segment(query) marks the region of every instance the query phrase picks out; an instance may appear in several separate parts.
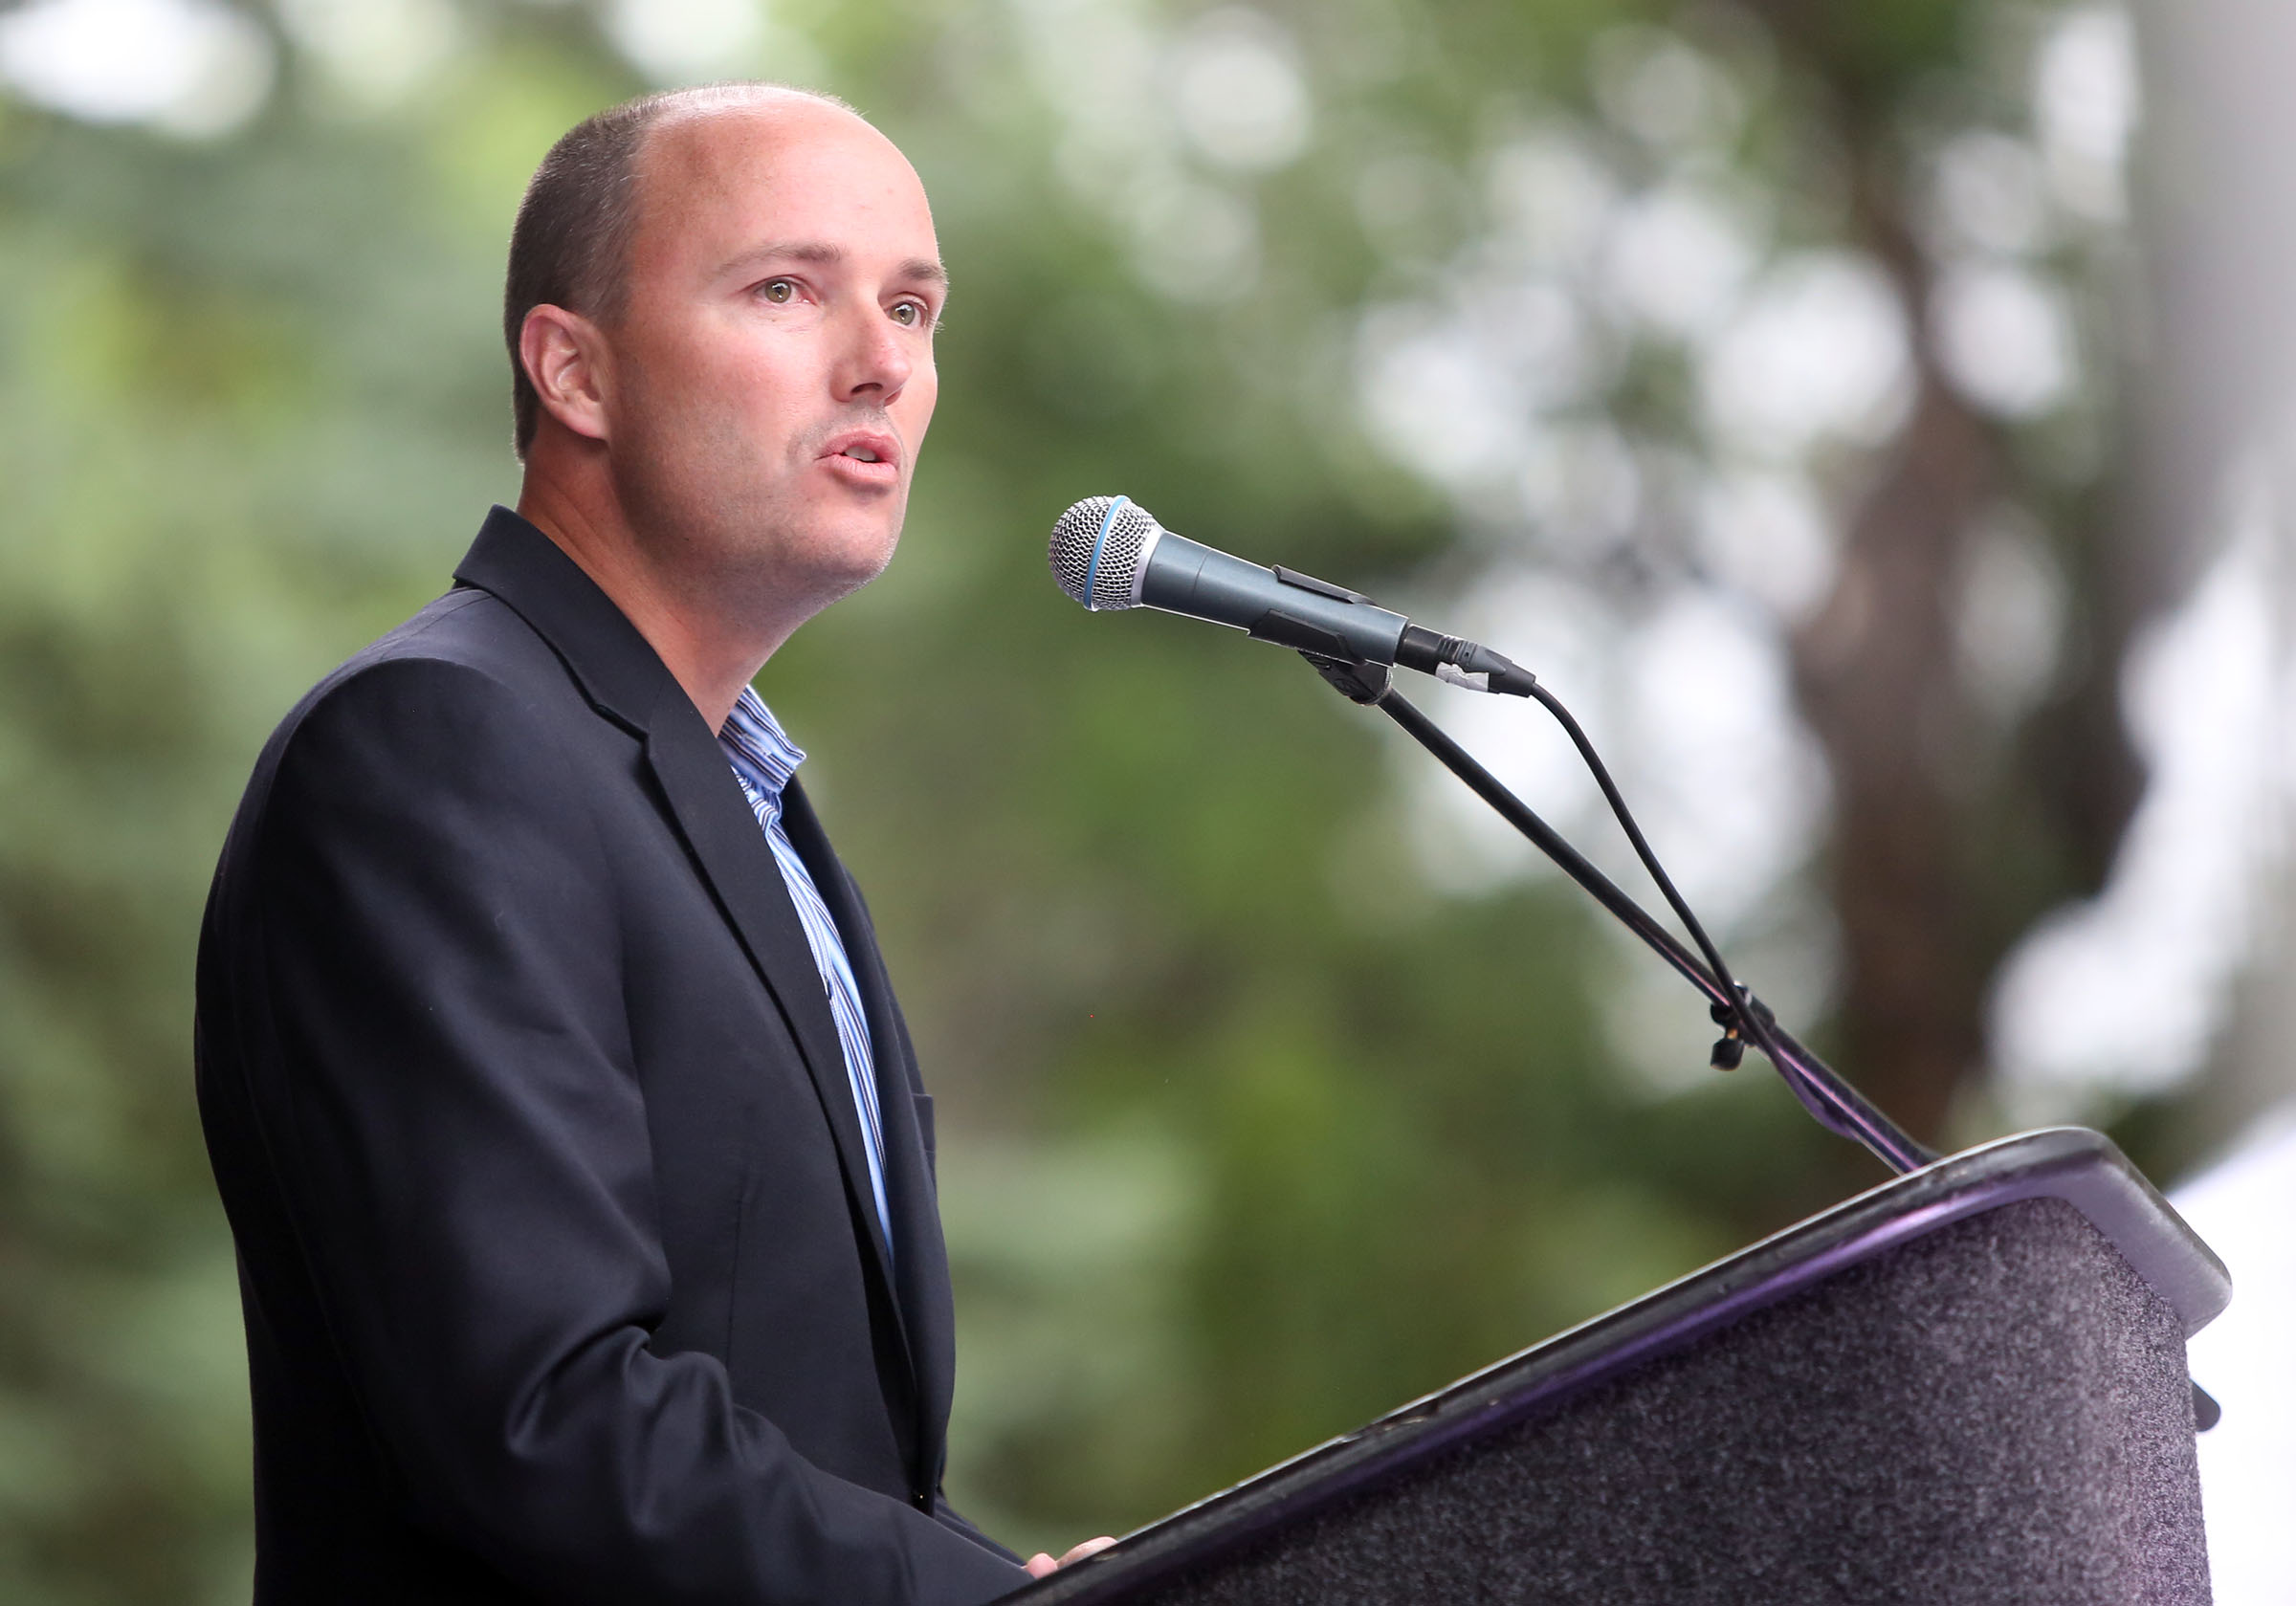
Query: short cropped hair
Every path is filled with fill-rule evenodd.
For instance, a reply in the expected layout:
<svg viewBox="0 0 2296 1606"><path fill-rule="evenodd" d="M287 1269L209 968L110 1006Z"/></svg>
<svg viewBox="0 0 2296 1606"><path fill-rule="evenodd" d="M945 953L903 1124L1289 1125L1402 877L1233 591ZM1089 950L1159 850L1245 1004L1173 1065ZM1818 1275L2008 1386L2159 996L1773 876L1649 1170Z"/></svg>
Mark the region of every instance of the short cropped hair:
<svg viewBox="0 0 2296 1606"><path fill-rule="evenodd" d="M629 258L638 218L637 160L649 131L671 115L735 105L771 94L796 95L850 112L854 109L835 96L766 82L732 82L653 93L600 111L569 130L549 149L527 187L511 233L504 294L504 335L513 374L514 450L522 462L538 429L540 401L519 356L520 338L526 316L536 305L556 305L609 325L624 312Z"/></svg>

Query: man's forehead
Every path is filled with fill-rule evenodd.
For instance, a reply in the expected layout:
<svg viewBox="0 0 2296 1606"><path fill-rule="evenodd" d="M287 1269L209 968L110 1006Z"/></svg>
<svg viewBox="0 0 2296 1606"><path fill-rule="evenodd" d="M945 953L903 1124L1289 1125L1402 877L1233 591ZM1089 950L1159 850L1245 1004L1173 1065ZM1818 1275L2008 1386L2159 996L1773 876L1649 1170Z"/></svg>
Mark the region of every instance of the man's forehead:
<svg viewBox="0 0 2296 1606"><path fill-rule="evenodd" d="M930 214L919 180L896 146L858 116L828 103L785 92L778 97L676 113L651 130L637 163L639 232L668 246L654 226L674 219L673 234L702 246L695 233L710 233L713 221L749 238L710 240L704 248L715 255L728 247L752 256L770 242L754 232L760 225L784 221L759 218L752 203L769 195L777 204L808 200L817 208L850 210L864 207L885 225L916 224L904 248L918 258L935 255ZM812 248L836 248L838 241L775 226L765 231Z"/></svg>
<svg viewBox="0 0 2296 1606"><path fill-rule="evenodd" d="M904 157L880 132L855 114L823 101L784 92L777 96L680 109L667 114L648 131L637 161L642 182L731 182L746 174L760 174L793 157L815 159L852 168L857 176L915 178Z"/></svg>

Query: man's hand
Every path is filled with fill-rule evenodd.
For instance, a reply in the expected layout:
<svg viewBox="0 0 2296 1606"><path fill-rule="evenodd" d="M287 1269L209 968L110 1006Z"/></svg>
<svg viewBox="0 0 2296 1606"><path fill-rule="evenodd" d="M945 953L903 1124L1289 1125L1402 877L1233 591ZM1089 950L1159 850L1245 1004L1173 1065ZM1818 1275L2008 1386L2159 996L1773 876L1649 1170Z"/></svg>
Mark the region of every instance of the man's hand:
<svg viewBox="0 0 2296 1606"><path fill-rule="evenodd" d="M1025 1566L1031 1577L1038 1578L1048 1576L1060 1568L1093 1554L1113 1545L1115 1541L1113 1537L1099 1536L1077 1545L1056 1560L1048 1553L1040 1552L1030 1558Z"/></svg>

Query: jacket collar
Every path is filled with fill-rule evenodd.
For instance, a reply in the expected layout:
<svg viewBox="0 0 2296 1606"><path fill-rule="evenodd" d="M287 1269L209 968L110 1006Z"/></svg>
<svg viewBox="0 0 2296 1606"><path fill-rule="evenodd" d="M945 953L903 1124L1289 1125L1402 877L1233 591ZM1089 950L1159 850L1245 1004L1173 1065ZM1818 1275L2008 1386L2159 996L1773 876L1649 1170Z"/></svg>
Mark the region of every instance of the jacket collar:
<svg viewBox="0 0 2296 1606"><path fill-rule="evenodd" d="M646 735L659 714L682 709L699 723L698 713L652 647L592 579L547 535L511 509L493 506L453 577L459 584L485 590L517 611L556 651L594 707L637 735Z"/></svg>

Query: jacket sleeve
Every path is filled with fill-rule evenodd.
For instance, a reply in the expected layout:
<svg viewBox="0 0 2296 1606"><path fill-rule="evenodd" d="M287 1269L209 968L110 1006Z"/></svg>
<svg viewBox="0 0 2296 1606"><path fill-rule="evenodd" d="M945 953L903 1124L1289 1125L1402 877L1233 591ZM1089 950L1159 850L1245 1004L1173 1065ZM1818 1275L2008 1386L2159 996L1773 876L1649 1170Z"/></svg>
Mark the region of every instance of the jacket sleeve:
<svg viewBox="0 0 2296 1606"><path fill-rule="evenodd" d="M420 1520L543 1598L586 1602L982 1602L1023 1585L1026 1574L925 1513L815 1468L763 1418L736 1404L718 1359L649 1347L671 1292L656 1220L647 1123L623 1019L611 865L544 718L482 671L444 661L397 659L368 666L322 694L287 737L249 844L245 1006L269 1028L252 1089L269 1152L342 1361Z"/></svg>

